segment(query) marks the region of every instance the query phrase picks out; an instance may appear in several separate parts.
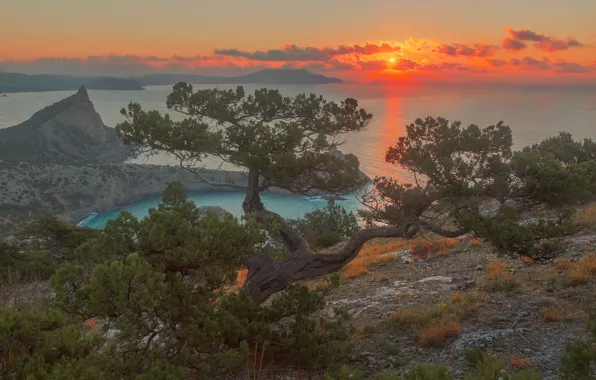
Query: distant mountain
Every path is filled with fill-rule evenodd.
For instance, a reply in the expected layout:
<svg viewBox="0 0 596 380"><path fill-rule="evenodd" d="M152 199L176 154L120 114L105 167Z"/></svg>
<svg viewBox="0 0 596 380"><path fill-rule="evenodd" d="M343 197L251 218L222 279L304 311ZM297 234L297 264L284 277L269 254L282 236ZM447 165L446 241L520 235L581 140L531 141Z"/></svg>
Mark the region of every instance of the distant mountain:
<svg viewBox="0 0 596 380"><path fill-rule="evenodd" d="M170 85L180 82L184 82L192 84L312 84L324 84L343 83L342 79L315 74L303 69L266 69L247 75L230 77L216 76L209 76L189 74L154 74L136 77L129 78L138 81L144 85Z"/></svg>
<svg viewBox="0 0 596 380"><path fill-rule="evenodd" d="M67 90L75 90L82 86L94 90L142 90L143 86L138 81L124 78L106 77L79 77L64 75L29 75L17 73L0 73L0 93L29 92Z"/></svg>
<svg viewBox="0 0 596 380"><path fill-rule="evenodd" d="M105 162L121 162L125 160L130 149L123 144L113 129L104 125L100 115L96 112L85 87L81 87L77 93L37 112L28 120L18 125L0 130L0 160L9 161L23 161L49 163L83 164Z"/></svg>

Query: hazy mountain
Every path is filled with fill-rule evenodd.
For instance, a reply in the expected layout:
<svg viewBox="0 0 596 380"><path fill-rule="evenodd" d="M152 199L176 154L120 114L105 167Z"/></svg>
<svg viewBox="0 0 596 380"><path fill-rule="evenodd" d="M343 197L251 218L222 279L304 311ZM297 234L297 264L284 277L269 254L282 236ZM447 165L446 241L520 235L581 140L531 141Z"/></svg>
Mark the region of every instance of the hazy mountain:
<svg viewBox="0 0 596 380"><path fill-rule="evenodd" d="M131 79L138 81L144 85L169 85L181 82L185 82L193 84L322 84L343 83L342 79L315 74L303 69L267 69L246 75L230 77L216 76L208 76L189 74L154 74L138 77L131 77Z"/></svg>
<svg viewBox="0 0 596 380"><path fill-rule="evenodd" d="M110 77L79 77L64 75L30 75L15 73L0 73L0 93L49 91L64 90L75 90L84 85L87 89L100 90L142 90L143 88L139 82L131 79Z"/></svg>
<svg viewBox="0 0 596 380"><path fill-rule="evenodd" d="M104 125L100 115L96 112L85 88L81 87L77 93L37 112L28 120L18 125L0 130L0 160L11 161L53 162L58 163L81 164L100 162L120 162L125 160L129 148L125 147L113 129Z"/></svg>

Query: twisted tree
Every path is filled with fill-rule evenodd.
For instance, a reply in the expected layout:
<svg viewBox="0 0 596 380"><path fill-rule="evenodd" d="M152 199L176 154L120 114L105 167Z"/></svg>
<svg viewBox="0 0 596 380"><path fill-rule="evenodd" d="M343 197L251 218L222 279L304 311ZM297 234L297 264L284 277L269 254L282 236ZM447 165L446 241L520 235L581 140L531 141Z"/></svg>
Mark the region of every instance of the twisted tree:
<svg viewBox="0 0 596 380"><path fill-rule="evenodd" d="M297 194L310 194L323 191L340 194L361 188L367 182L359 170L359 160L353 155L339 156L333 148L344 143L348 134L364 130L372 118L353 98L337 103L313 95L283 96L276 90L260 89L247 96L241 86L234 90L209 89L194 91L191 85L179 82L167 99L167 108L184 116L179 121L156 111L144 111L139 104L132 103L121 112L127 120L117 126L117 131L126 143L143 147L142 153L166 152L176 157L182 166L193 172L201 181L197 165L208 156L218 157L224 161L248 169L248 181L243 207L245 214L254 216L265 229L273 223L290 255L276 263L268 255L247 254L244 261L249 271L244 287L260 301L302 279L335 272L354 259L367 241L381 237L411 237L424 230L455 238L471 231L479 224L487 239L498 232L498 225L489 223L495 216L485 217L478 208L478 200L487 197L496 198L505 210L507 200L529 200L540 201L565 198L565 205L576 200L566 188L545 186L544 171L560 173L561 180L573 183L587 195L594 191L594 174L588 182L586 172L594 165L593 142L575 143L562 135L544 144L565 145L559 156L546 146L534 146L514 154L510 127L501 123L482 129L475 125L466 126L440 118L419 119L406 127L406 133L387 152L386 161L409 169L413 176L412 184L388 178L377 178L372 192L362 197L369 210L363 213L370 225L357 233L338 251L322 255L314 252L302 235L279 215L265 208L260 197L261 192L274 185ZM548 222L538 231L547 237L553 231L560 235L568 231L557 222ZM519 218L508 212L504 223L517 223ZM527 233L531 244L536 230ZM511 248L509 244L501 244L504 250Z"/></svg>

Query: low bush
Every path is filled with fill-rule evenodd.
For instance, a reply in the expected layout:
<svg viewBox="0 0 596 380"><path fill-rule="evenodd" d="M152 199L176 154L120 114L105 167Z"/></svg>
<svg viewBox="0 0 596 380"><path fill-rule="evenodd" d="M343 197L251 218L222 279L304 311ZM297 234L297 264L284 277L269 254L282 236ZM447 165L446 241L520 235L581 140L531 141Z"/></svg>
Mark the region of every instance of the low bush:
<svg viewBox="0 0 596 380"><path fill-rule="evenodd" d="M301 218L288 220L289 224L298 229L312 247L320 249L330 247L350 237L360 230L359 222L356 215L347 211L333 200L329 200L325 209L320 209L307 213Z"/></svg>

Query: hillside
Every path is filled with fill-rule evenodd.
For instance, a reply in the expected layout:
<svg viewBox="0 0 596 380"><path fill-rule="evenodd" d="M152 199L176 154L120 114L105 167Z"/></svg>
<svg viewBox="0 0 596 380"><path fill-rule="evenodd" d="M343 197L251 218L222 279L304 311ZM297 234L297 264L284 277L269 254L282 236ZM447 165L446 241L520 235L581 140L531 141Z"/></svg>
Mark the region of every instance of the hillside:
<svg viewBox="0 0 596 380"><path fill-rule="evenodd" d="M138 81L131 79L108 77L79 77L64 75L29 75L17 73L0 73L0 93L29 92L69 90L75 90L81 86L85 86L87 89L96 90L142 90L143 88Z"/></svg>
<svg viewBox="0 0 596 380"><path fill-rule="evenodd" d="M37 112L28 120L18 125L0 130L0 160L13 161L58 162L73 164L81 164L97 162L120 162L126 159L129 148L125 147L116 135L114 130L104 125L100 115L96 112L85 88L81 87L77 93Z"/></svg>
<svg viewBox="0 0 596 380"><path fill-rule="evenodd" d="M289 69L267 69L246 75L233 77L213 76L208 76L189 74L154 74L138 77L130 78L140 82L144 85L167 85L174 84L178 82L185 82L193 84L321 84L344 83L341 79L314 74L306 70L300 69L291 70Z"/></svg>

